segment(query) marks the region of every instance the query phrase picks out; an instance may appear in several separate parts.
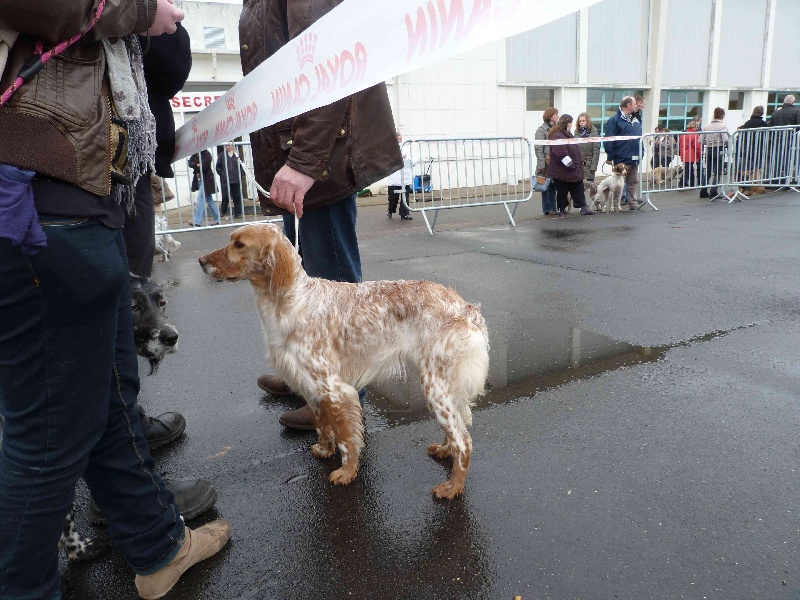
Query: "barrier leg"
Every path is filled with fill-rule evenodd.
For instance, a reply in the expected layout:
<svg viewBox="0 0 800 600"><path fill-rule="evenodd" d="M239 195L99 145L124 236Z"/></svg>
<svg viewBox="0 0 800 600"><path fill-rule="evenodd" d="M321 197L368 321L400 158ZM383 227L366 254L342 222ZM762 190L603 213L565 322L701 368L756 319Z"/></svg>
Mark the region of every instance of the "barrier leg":
<svg viewBox="0 0 800 600"><path fill-rule="evenodd" d="M516 225L513 217L513 213L509 210L508 203L503 202L503 206L505 207L511 226L515 226ZM516 205L515 204L515 208L514 213L516 209Z"/></svg>

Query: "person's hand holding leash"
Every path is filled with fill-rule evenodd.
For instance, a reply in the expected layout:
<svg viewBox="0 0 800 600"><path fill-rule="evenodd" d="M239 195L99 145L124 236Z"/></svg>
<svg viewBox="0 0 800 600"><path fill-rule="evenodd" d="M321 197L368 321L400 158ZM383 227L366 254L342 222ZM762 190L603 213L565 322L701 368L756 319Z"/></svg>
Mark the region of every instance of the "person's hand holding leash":
<svg viewBox="0 0 800 600"><path fill-rule="evenodd" d="M285 164L275 176L270 191L270 198L275 205L294 214L299 218L303 216L303 200L305 195L312 186L315 180L311 177L296 170Z"/></svg>

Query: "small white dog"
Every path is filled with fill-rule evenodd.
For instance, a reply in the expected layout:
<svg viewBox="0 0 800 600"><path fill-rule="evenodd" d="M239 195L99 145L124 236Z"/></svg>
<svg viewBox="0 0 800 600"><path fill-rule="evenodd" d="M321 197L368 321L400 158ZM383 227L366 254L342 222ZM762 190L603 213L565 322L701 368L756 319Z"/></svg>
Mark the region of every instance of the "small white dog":
<svg viewBox="0 0 800 600"><path fill-rule="evenodd" d="M624 164L620 163L613 167L612 174L606 178L597 186L597 190L592 205L592 210L607 212L621 211L621 199L627 173L627 168Z"/></svg>
<svg viewBox="0 0 800 600"><path fill-rule="evenodd" d="M167 220L163 215L155 215L155 255L162 255L162 263L169 260L170 253L177 250L181 247L181 243L174 239L172 235L167 233L158 233L169 230Z"/></svg>

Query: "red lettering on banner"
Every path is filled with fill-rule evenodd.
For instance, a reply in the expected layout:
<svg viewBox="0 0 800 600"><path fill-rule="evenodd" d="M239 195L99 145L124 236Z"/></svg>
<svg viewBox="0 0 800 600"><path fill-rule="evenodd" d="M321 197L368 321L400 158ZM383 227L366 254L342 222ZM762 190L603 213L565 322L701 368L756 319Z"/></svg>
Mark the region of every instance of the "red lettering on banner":
<svg viewBox="0 0 800 600"><path fill-rule="evenodd" d="M270 93L272 104L270 117L275 117L295 106L301 106L324 96L330 95L335 88L344 88L363 79L366 75L368 63L368 52L363 43L357 42L352 50L345 49L331 58L314 66L314 81L304 72L295 77L293 83L288 82Z"/></svg>
<svg viewBox="0 0 800 600"><path fill-rule="evenodd" d="M229 139L230 135L233 131L234 121L233 117L229 115L226 119L221 121L216 124L215 129L214 139Z"/></svg>
<svg viewBox="0 0 800 600"><path fill-rule="evenodd" d="M187 108L191 108L190 98L186 97L185 96L182 100L183 107Z"/></svg>
<svg viewBox="0 0 800 600"><path fill-rule="evenodd" d="M425 53L427 38L427 24L424 11L422 7L417 7L416 29L413 28L411 16L408 14L404 15L408 34L408 43L407 60L411 58L415 53L417 49L417 45L419 45L419 56Z"/></svg>
<svg viewBox="0 0 800 600"><path fill-rule="evenodd" d="M367 65L367 52L365 47L362 43L358 42L355 47L356 75L356 81L360 81L365 76Z"/></svg>
<svg viewBox="0 0 800 600"><path fill-rule="evenodd" d="M196 107L201 107L203 106L200 98L198 97L194 97L193 100L193 105Z"/></svg>
<svg viewBox="0 0 800 600"><path fill-rule="evenodd" d="M442 31L439 46L441 47L447 42L455 25L455 41L460 40L463 32L464 12L462 0L452 0L449 13L444 6L444 0L438 0L438 5L441 18Z"/></svg>
<svg viewBox="0 0 800 600"><path fill-rule="evenodd" d="M429 48L434 49L436 45L436 42L438 34L438 22L436 12L433 1L429 0L427 4L428 8L428 13L430 17L431 25L431 31L429 43Z"/></svg>
<svg viewBox="0 0 800 600"><path fill-rule="evenodd" d="M405 21L408 37L407 60L415 56L422 56L426 53L442 47L450 41L457 42L469 34L472 29L490 20L493 16L502 15L506 17L509 10L518 8L523 0L495 0L495 4L512 2L509 7L492 9L492 0L473 0L472 9L465 26L464 0L449 0L449 11L448 0L427 0L424 5L418 6L415 12L405 14Z"/></svg>
<svg viewBox="0 0 800 600"><path fill-rule="evenodd" d="M209 106L213 101L212 97L210 96L205 96L204 99L204 106Z"/></svg>
<svg viewBox="0 0 800 600"><path fill-rule="evenodd" d="M341 63L339 83L339 87L344 87L350 84L355 77L356 73L356 66L355 59L352 53L346 50L341 54ZM347 77L346 72L348 63L350 65L349 74Z"/></svg>
<svg viewBox="0 0 800 600"><path fill-rule="evenodd" d="M179 108L181 107L181 103L179 98L175 97L172 97L170 101L172 108Z"/></svg>

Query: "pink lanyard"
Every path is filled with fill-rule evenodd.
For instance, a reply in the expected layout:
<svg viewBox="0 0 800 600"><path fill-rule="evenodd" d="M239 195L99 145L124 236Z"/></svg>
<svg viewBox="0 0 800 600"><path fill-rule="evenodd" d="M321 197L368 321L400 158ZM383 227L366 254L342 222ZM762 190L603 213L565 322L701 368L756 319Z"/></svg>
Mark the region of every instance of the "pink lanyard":
<svg viewBox="0 0 800 600"><path fill-rule="evenodd" d="M41 41L37 42L36 47L36 54L33 55L26 61L13 84L4 92L0 96L0 106L6 104L11 97L24 83L29 82L32 78L36 76L46 63L55 56L63 52L76 42L92 28L97 22L103 11L106 0L100 0L92 21L86 30L65 41L58 44L50 50L43 53L43 45Z"/></svg>

